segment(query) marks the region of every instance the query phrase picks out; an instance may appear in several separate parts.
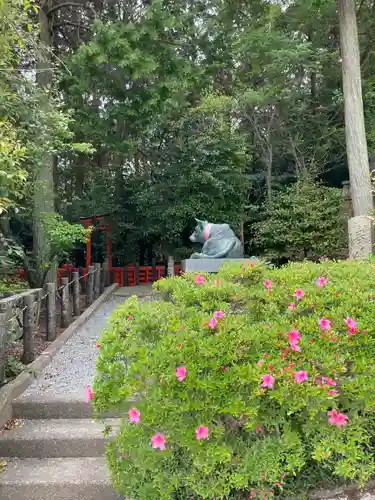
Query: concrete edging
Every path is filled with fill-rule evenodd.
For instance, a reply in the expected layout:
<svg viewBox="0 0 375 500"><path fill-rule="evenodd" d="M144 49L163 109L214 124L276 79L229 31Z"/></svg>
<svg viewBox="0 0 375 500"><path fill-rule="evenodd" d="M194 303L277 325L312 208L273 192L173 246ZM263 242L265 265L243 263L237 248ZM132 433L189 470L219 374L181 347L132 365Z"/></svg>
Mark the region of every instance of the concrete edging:
<svg viewBox="0 0 375 500"><path fill-rule="evenodd" d="M118 288L118 284L113 284L105 289L102 295L95 300L80 316L76 318L70 326L54 341L30 364L11 382L0 389L0 430L12 417L12 401L18 397L33 383L35 379L51 361L58 352L63 346L72 336L108 298Z"/></svg>

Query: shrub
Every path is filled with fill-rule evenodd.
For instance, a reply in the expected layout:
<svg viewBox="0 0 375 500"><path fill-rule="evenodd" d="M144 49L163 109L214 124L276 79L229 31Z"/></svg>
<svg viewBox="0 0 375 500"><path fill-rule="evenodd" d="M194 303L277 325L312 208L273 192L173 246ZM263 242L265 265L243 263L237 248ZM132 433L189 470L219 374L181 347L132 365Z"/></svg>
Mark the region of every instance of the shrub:
<svg viewBox="0 0 375 500"><path fill-rule="evenodd" d="M108 448L107 454L114 487L122 494L133 499L268 498L275 494L286 496L295 490L296 480L318 469L320 477L339 477L364 483L375 471L373 442L375 407L375 354L371 263L326 261L320 264L296 263L275 270L257 262L244 268L236 265L225 268L216 275L199 277L192 275L161 280L156 286L166 300L141 303L134 297L116 310L102 339L94 390L94 405L98 414L111 409L123 409L124 417L121 429Z"/></svg>
<svg viewBox="0 0 375 500"><path fill-rule="evenodd" d="M347 228L347 222L344 216L342 189L327 187L319 183L315 183L308 179L303 179L274 194L272 201L265 204L264 220L253 225L253 230L255 235L254 244L263 251L268 259L273 260L284 258L292 260L317 259L323 256L327 256L332 259L346 258L348 253Z"/></svg>

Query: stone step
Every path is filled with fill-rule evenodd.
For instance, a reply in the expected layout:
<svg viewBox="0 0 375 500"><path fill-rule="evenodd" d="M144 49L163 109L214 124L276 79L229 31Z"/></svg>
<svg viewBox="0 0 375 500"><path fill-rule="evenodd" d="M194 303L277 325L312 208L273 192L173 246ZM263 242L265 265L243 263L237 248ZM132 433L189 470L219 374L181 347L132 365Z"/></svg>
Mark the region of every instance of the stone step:
<svg viewBox="0 0 375 500"><path fill-rule="evenodd" d="M118 499L110 485L106 466L104 458L89 458L51 458L37 459L33 458L23 459L11 459L0 474L0 500L114 500Z"/></svg>
<svg viewBox="0 0 375 500"><path fill-rule="evenodd" d="M26 396L24 395L13 401L12 406L13 410L12 415L14 419L89 419L93 417L93 409L92 404L80 399L73 400L70 398L64 398L61 396L54 398L30 395ZM134 403L129 402L122 412L119 411L107 413L103 418L116 418L126 414L127 411Z"/></svg>
<svg viewBox="0 0 375 500"><path fill-rule="evenodd" d="M0 435L0 457L34 458L54 458L77 457L101 457L105 451L105 445L118 430L121 422L119 419L109 419L99 422L88 419L52 419L50 420L32 420L18 421L12 429L3 431ZM103 432L107 424L112 430L109 436L104 436Z"/></svg>

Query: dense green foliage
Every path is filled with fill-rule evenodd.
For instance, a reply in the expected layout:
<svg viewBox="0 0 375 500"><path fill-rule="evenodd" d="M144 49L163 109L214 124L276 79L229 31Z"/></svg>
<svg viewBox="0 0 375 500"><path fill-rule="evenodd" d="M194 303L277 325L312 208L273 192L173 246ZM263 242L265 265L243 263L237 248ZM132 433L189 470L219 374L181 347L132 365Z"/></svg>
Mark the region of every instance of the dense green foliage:
<svg viewBox="0 0 375 500"><path fill-rule="evenodd" d="M248 253L278 254L281 242L270 248L269 238L255 238L259 222L267 226L273 225L270 210L262 210L265 201L278 203L278 193L305 175L332 187L341 188L341 182L347 178L338 26L335 1L296 0L285 7L259 0L251 2L160 0L129 5L123 10L116 10L117 1L111 0L98 6L96 23L84 32L84 44L77 42L67 63L70 72L61 81L67 105L74 110L76 140L91 142L97 151L92 155L68 155L57 172L60 210L71 219L94 214L109 214L114 230L114 251L120 262L138 259L142 262L171 253L177 258L186 251L187 237L195 216L219 222L227 219L237 230L244 224ZM371 50L373 23L371 15L372 1L363 1L358 13L367 126L370 154L373 150L373 56ZM290 259L304 253L303 246L296 242L296 248L284 248L280 251ZM315 226L308 240L325 239L324 227ZM337 211L326 213L328 227L338 225ZM316 219L321 219L322 212L317 205ZM299 230L297 241L305 237Z"/></svg>
<svg viewBox="0 0 375 500"><path fill-rule="evenodd" d="M285 6L263 0L232 2L225 0L159 0L124 3L117 0L96 0L88 4L74 3L67 7L54 1L35 3L19 0L0 3L1 87L0 160L2 228L5 238L21 235L17 244L30 249L36 233L30 222L41 219L43 182L38 176L42 165L55 186L47 185L49 206L73 224L81 217L106 214L113 228L115 264L138 260L142 263L171 254L177 259L190 252L188 237L195 216L218 222L228 221L238 233L243 230L248 253L290 259L302 256L345 255L346 244L340 233L341 215L327 200L339 202L338 192L325 190L326 205L310 204L309 220L324 220L324 224L296 224L292 246L281 241L289 226L286 201L306 176L319 186L341 188L341 182L348 178L346 159L338 25L335 0L296 0ZM368 144L371 160L374 152L374 112L373 1L366 0L357 5ZM283 212L279 238L270 238L275 218L274 206Z"/></svg>
<svg viewBox="0 0 375 500"><path fill-rule="evenodd" d="M113 485L127 497L142 499L199 498L249 498L250 492L257 489L257 498L283 491L283 495L295 494L302 499L303 491L296 491L303 477L309 477L311 487L323 478L331 479L337 476L363 483L375 472L373 432L374 426L374 375L373 280L370 263L337 262L327 261L321 264L295 263L275 270L260 263L242 267L235 265L210 276L187 275L160 281L157 286L167 301L138 302L136 298L130 299L113 314L110 325L101 338L94 392L94 404L97 411L134 409L123 420L121 429L107 450ZM155 448L156 433L163 434Z"/></svg>
<svg viewBox="0 0 375 500"><path fill-rule="evenodd" d="M341 190L302 180L293 184L274 196L265 206L265 218L254 226L255 241L258 247L265 249L268 258L274 260L283 258L295 260L316 259L323 257L336 258L346 258L348 245L347 238L347 222L344 216L343 198Z"/></svg>
<svg viewBox="0 0 375 500"><path fill-rule="evenodd" d="M68 223L52 211L43 213L42 218L38 223L46 234L45 248L40 248L32 236L36 205L35 201L36 179L44 158L77 148L84 153L91 150L87 144L72 144L73 133L70 129L72 122L69 112L64 112L61 100L57 95L56 88L44 88L38 85L38 74L45 72L51 73L58 68L51 61L51 66L43 69L37 64L49 50L39 41L39 29L37 17L40 8L26 0L18 0L11 2L1 0L0 5L0 170L0 272L10 273L14 265L25 267L32 286L42 286L47 270L79 241L85 241L86 233L81 226ZM42 179L41 192L43 197L54 199L54 193L48 192L49 186Z"/></svg>

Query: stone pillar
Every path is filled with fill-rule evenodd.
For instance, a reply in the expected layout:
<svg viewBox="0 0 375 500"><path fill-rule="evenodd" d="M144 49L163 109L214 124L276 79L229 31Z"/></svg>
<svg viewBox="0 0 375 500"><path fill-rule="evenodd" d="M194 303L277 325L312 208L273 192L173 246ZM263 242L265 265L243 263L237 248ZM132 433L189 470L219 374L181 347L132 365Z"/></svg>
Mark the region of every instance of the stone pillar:
<svg viewBox="0 0 375 500"><path fill-rule="evenodd" d="M357 216L349 219L348 223L349 241L349 259L364 260L369 258L373 251L373 233L372 220L367 216Z"/></svg>
<svg viewBox="0 0 375 500"><path fill-rule="evenodd" d="M174 259L172 256L168 256L167 274L169 278L175 275L174 264Z"/></svg>

